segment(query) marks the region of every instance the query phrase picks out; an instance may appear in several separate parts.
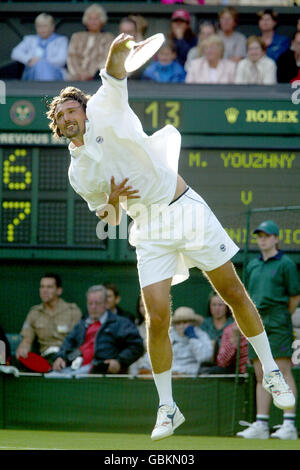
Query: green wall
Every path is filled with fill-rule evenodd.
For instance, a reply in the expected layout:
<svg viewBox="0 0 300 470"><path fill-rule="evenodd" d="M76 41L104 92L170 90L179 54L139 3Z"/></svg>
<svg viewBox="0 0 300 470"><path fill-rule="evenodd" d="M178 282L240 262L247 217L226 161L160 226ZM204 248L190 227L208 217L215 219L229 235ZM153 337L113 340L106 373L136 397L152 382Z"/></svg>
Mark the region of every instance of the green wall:
<svg viewBox="0 0 300 470"><path fill-rule="evenodd" d="M0 428L13 429L36 429L107 432L151 433L157 405L157 396L153 380L145 379L129 379L125 377L92 377L77 379L48 379L38 374L32 376L24 374L18 378L0 373ZM179 405L186 418L186 423L177 430L178 435L208 435L221 436L232 435L243 428L238 424L239 420L255 421L255 381L253 368L248 368L248 377L241 376L236 384L234 377L206 377L188 378L173 380L174 398ZM270 414L270 427L282 423L282 411L271 405ZM293 372L298 388L300 383L300 367L294 367ZM299 402L298 401L296 427L300 426Z"/></svg>

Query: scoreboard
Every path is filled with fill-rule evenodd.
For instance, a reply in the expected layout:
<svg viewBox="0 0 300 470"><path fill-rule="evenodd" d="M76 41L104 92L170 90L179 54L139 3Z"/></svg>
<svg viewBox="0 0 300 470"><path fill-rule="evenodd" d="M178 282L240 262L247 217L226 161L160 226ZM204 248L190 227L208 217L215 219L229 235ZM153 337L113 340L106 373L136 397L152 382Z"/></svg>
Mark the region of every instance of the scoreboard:
<svg viewBox="0 0 300 470"><path fill-rule="evenodd" d="M300 156L299 133L300 117L297 103L288 87L192 86L156 84L129 82L130 105L139 117L147 134L151 134L165 125L171 124L182 133L182 147L179 165L179 172L189 185L205 199L235 242L243 249L246 239L247 217L250 209L271 208L269 212L257 212L250 217L250 233L262 220L273 219L280 226L280 244L283 249L292 252L300 251L300 211L294 208L300 206ZM0 107L0 216L1 220L0 245L0 257L28 257L62 259L112 260L117 261L135 259L135 253L124 237L119 237L119 231L109 232L106 238L97 236L98 218L88 208L87 204L73 190L68 182L69 153L65 142L61 143L54 141L50 133L41 97L48 93L53 97L57 92L57 84L49 83L46 90L43 83L37 85L37 91L28 97L23 89L15 89L8 82L7 103ZM100 84L93 82L86 84L85 91L92 94ZM250 237L250 249L257 249L255 238ZM293 205L293 210L275 210ZM127 227L131 222L126 218Z"/></svg>
<svg viewBox="0 0 300 470"><path fill-rule="evenodd" d="M43 147L21 146L3 147L0 152L1 184L0 196L1 210L1 237L0 242L2 248L29 248L36 250L60 250L61 256L66 248L82 252L82 256L96 255L106 259L113 258L119 242L131 252L130 247L121 240L99 239L96 232L98 219L89 209L85 201L73 191L68 180L69 153L65 147L47 146ZM212 149L183 147L180 155L179 172L191 187L205 199L237 244L241 246L244 242L247 212L248 208L299 206L300 152L280 150L236 149ZM300 248L300 212L284 211L284 220L281 212L255 215L251 223L258 224L262 219L271 218L278 222L281 229L281 238L285 249L295 250Z"/></svg>
<svg viewBox="0 0 300 470"><path fill-rule="evenodd" d="M68 180L69 155L65 148L45 147L4 147L1 152L1 171L2 175L1 188L1 247L59 248L94 249L107 251L108 247L107 240L98 240L95 229L98 220L94 213L90 212L85 202L70 187Z"/></svg>

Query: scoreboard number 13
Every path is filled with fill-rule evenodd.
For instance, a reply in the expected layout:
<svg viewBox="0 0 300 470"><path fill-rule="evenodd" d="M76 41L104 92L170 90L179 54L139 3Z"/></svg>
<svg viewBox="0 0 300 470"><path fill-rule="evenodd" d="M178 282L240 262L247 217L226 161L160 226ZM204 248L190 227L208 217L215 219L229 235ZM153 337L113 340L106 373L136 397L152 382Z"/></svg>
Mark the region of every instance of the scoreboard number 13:
<svg viewBox="0 0 300 470"><path fill-rule="evenodd" d="M153 101L144 110L145 114L149 116L151 120L151 127L154 129L167 124L170 124L177 128L179 128L181 124L181 106L180 102L176 101L169 101L163 102Z"/></svg>

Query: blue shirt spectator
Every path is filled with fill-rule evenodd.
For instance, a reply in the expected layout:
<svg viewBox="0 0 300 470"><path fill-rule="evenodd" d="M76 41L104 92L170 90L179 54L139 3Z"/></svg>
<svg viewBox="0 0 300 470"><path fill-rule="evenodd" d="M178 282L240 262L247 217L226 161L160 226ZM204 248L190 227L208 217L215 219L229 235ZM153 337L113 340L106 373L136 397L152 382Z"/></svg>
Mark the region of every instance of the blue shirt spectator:
<svg viewBox="0 0 300 470"><path fill-rule="evenodd" d="M275 29L277 25L277 13L270 9L266 9L258 14L259 16L258 26L261 31L261 36L263 40L267 47L266 54L267 56L277 62L278 58L290 47L290 39L282 35L276 33Z"/></svg>
<svg viewBox="0 0 300 470"><path fill-rule="evenodd" d="M274 33L273 39L271 43L267 48L267 56L272 59L276 62L282 54L288 50L290 45L290 39L287 37Z"/></svg>
<svg viewBox="0 0 300 470"><path fill-rule="evenodd" d="M13 49L11 57L12 59L25 65L25 68L22 77L23 80L64 80L66 77L66 64L68 48L68 41L67 37L54 33L55 28L53 16L42 13L35 19L36 35L26 35L21 42Z"/></svg>
<svg viewBox="0 0 300 470"><path fill-rule="evenodd" d="M146 68L142 76L142 79L146 79L164 83L171 82L175 83L184 82L185 80L186 73L183 67L176 59L176 54L174 45L168 41L162 46L157 55L157 60L155 61Z"/></svg>

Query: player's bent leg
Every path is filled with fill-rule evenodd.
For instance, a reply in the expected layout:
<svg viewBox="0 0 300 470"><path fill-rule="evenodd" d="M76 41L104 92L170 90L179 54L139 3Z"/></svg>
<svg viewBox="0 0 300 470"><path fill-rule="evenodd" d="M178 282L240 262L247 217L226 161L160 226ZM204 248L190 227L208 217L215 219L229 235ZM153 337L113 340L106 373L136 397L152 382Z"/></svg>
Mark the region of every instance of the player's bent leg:
<svg viewBox="0 0 300 470"><path fill-rule="evenodd" d="M153 371L153 376L159 397L159 405L156 423L151 435L151 440L159 440L171 436L176 428L186 420L174 402L172 394L172 348L169 336L170 316L170 295L171 279L167 279L151 285L147 286L142 289L142 297L144 302L146 313L147 337L147 347Z"/></svg>
<svg viewBox="0 0 300 470"><path fill-rule="evenodd" d="M264 376L262 384L265 389L272 395L275 406L282 409L292 408L295 404L295 398L292 391L286 382L273 357L268 339L259 314L237 274L232 263L230 261L214 270L205 273L214 288L232 310L234 317L241 331L248 340L254 349L262 365Z"/></svg>

